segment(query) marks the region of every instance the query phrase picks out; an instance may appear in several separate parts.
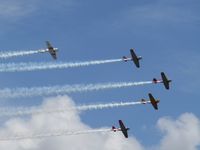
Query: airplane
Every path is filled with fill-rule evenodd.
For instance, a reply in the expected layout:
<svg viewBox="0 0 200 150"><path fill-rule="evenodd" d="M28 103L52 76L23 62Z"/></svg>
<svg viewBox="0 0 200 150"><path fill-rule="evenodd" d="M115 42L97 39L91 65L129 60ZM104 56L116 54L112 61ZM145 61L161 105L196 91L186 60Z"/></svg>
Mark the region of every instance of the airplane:
<svg viewBox="0 0 200 150"><path fill-rule="evenodd" d="M125 138L128 138L128 130L130 130L130 128L125 127L124 122L123 124L122 120L119 120L119 124L120 128L117 128L114 126L113 125L111 131L117 132L118 131L122 131L123 134Z"/></svg>
<svg viewBox="0 0 200 150"><path fill-rule="evenodd" d="M51 42L47 41L46 40L47 50L51 55L53 58L53 59L57 59L57 57L56 53L58 50L58 48L54 48L50 43Z"/></svg>
<svg viewBox="0 0 200 150"><path fill-rule="evenodd" d="M131 49L130 50L131 57L122 56L124 57L122 58L125 62L129 61L133 61L137 68L141 67L140 66L139 60L143 59L142 58L141 56L137 56L136 53L135 53L133 48Z"/></svg>
<svg viewBox="0 0 200 150"><path fill-rule="evenodd" d="M168 80L168 79L164 72L161 72L161 78L163 78L159 80L155 78L154 78L152 82L156 84L159 83L163 83L165 88L168 90L169 90L170 86L169 88L169 83L173 81L172 80Z"/></svg>
<svg viewBox="0 0 200 150"><path fill-rule="evenodd" d="M149 95L149 99L151 99L149 101L144 99L141 100L141 103L144 104L151 103L154 109L157 110L158 110L158 104L160 101L161 100L156 100L151 93L147 94Z"/></svg>

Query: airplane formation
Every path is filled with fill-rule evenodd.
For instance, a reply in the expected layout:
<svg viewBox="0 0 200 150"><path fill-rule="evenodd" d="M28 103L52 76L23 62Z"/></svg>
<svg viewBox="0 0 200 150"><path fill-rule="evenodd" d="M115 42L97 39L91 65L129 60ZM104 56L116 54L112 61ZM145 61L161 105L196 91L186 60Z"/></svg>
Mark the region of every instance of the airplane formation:
<svg viewBox="0 0 200 150"><path fill-rule="evenodd" d="M108 104L90 105L82 107L80 106L76 108L82 110L99 109L113 107L125 106L139 104L151 104L154 109L158 111L158 104L160 100L154 98L154 96L150 93L148 94L149 100L143 99L137 102L116 103ZM47 52L51 55L54 60L57 60L57 56L58 48L53 47L49 41L46 41L47 48L28 52L27 51L11 52L8 53L4 52L0 52L0 58L8 58L12 57L28 55L38 53L42 53ZM140 68L140 61L142 58L141 56L137 56L137 55L132 47L130 50L130 57L123 56L121 59L117 59L112 61L100 61L100 63L96 63L98 61L95 61L95 63L88 62L79 63L80 66L86 64L88 65L93 64L109 63L112 62L123 61L125 62L132 61L134 65L138 68ZM161 78L159 79L153 78L153 80L151 81L146 81L147 84L152 83L152 84L156 84L160 83L163 84L165 89L169 90L170 88L170 82L172 82L172 80L168 79L168 78L164 72L161 72ZM126 127L122 120L119 120L118 123L119 123L119 127L117 128L113 125L109 131L114 132L122 132L123 136L128 139L128 132L131 128ZM83 92L85 87L85 91L90 91L94 90L101 89L101 86L97 87L97 85L93 85L93 89L91 85L90 84L90 89L86 89L87 86L83 85L84 87L82 90ZM25 111L21 110L20 111L21 115L30 114L35 113L33 112L26 113ZM72 87L68 87L70 92L74 90L76 93L76 89ZM111 85L107 86L107 90L110 86L110 88L115 88L114 84ZM52 112L57 112L62 111L64 110L52 110ZM16 91L19 95L20 91L20 90ZM16 116L17 112L15 112L14 111L13 115L15 114ZM135 86L136 85L140 83L138 81L137 84L135 82ZM23 91L22 90L21 95L25 92ZM46 113L43 111L39 112L41 113ZM106 89L104 84L103 86L105 90ZM81 87L78 87L80 92ZM118 83L116 87L120 86ZM141 83L141 84L145 84L145 82ZM24 139L19 137L18 139ZM38 93L37 90L36 88L36 93ZM68 90L63 90L66 92ZM125 85L120 85L123 86L127 86ZM1 113L0 115L4 113L0 112ZM29 89L25 90L28 91L28 90ZM11 92L14 93L14 91ZM47 111L50 112L50 111L51 110ZM9 114L9 112L6 113ZM9 140L9 139L10 138L6 139ZM1 66L0 69L1 71ZM1 94L1 89L0 92Z"/></svg>

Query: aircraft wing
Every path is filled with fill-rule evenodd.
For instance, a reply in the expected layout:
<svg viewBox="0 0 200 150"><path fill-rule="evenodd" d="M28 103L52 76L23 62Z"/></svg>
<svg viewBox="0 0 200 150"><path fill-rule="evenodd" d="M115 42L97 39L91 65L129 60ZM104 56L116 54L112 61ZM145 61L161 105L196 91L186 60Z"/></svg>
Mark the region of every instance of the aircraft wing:
<svg viewBox="0 0 200 150"><path fill-rule="evenodd" d="M50 53L53 58L53 59L57 59L57 56L55 51L51 52L50 50Z"/></svg>
<svg viewBox="0 0 200 150"><path fill-rule="evenodd" d="M128 134L127 129L123 123L122 120L119 120L119 124L122 132L126 139L127 137L128 139Z"/></svg>
<svg viewBox="0 0 200 150"><path fill-rule="evenodd" d="M151 103L154 108L154 109L158 110L158 106L156 101L154 97L153 97L151 93L149 93L149 98Z"/></svg>
<svg viewBox="0 0 200 150"><path fill-rule="evenodd" d="M49 41L46 41L47 48L49 49L53 49L53 46L51 45Z"/></svg>
<svg viewBox="0 0 200 150"><path fill-rule="evenodd" d="M136 66L137 67L139 68L140 66L138 58L133 49L130 49L130 51L132 59Z"/></svg>

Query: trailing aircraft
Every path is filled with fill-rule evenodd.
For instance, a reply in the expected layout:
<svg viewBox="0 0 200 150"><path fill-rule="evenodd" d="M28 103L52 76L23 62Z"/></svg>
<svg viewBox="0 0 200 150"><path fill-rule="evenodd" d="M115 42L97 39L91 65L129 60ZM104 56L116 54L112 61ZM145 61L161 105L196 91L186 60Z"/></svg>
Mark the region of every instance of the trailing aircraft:
<svg viewBox="0 0 200 150"><path fill-rule="evenodd" d="M156 100L151 93L147 94L149 95L149 100L142 99L141 102L143 104L151 103L154 109L157 110L158 110L158 104L160 101L161 100Z"/></svg>
<svg viewBox="0 0 200 150"><path fill-rule="evenodd" d="M153 79L153 83L157 84L158 83L163 83L165 88L168 90L169 88L169 83L173 81L171 80L169 80L163 71L162 73L161 71L161 78L163 79L159 79L159 80L155 78Z"/></svg>
<svg viewBox="0 0 200 150"><path fill-rule="evenodd" d="M119 120L119 126L121 127L117 128L114 126L113 125L111 130L115 132L120 131L122 132L125 138L128 138L128 131L130 128L125 127L124 122L123 124L122 120Z"/></svg>
<svg viewBox="0 0 200 150"><path fill-rule="evenodd" d="M136 53L135 53L133 48L131 49L130 50L131 57L122 56L124 57L122 58L125 62L129 61L133 61L137 68L141 67L140 66L139 60L143 59L142 58L141 56L137 56Z"/></svg>

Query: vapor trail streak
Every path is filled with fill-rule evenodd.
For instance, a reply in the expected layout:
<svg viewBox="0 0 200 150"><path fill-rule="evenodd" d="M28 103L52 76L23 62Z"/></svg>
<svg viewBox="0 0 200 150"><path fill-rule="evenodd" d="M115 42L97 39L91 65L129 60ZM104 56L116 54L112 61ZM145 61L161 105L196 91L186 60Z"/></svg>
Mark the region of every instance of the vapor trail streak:
<svg viewBox="0 0 200 150"><path fill-rule="evenodd" d="M123 59L111 59L109 60L98 60L82 62L49 62L35 63L31 62L27 63L14 63L0 64L0 72L14 72L31 71L41 70L54 69L64 69L77 67L81 67L93 65L97 65L102 64L111 63L123 61Z"/></svg>
<svg viewBox="0 0 200 150"><path fill-rule="evenodd" d="M14 52L10 51L7 52L3 51L5 52L0 52L0 59L7 59L8 58L21 56L30 55L40 53L48 52L48 50L46 49L38 49L40 50L36 50L22 51L12 51Z"/></svg>
<svg viewBox="0 0 200 150"><path fill-rule="evenodd" d="M143 103L139 101L137 102L120 102L101 104L94 104L88 105L76 106L71 108L67 107L51 108L43 108L43 109L35 107L21 107L15 108L17 107L9 108L0 108L0 116L17 116L28 115L32 115L36 114L37 115L42 114L57 113L66 112L72 110L84 111L93 110L109 109L112 108L123 107L137 105L141 104ZM148 101L145 103L150 103L150 101Z"/></svg>
<svg viewBox="0 0 200 150"><path fill-rule="evenodd" d="M79 131L73 131L65 130L53 132L47 133L42 133L28 134L24 135L26 134L18 133L14 135L10 136L8 136L6 137L5 135L1 137L0 136L0 141L8 141L17 140L34 139L46 138L50 137L65 136L75 135L84 134L101 133L105 133L110 132L113 130L106 128L108 129L95 129Z"/></svg>
<svg viewBox="0 0 200 150"><path fill-rule="evenodd" d="M154 82L150 81L142 81L140 82L119 82L109 83L91 84L77 84L73 85L53 86L35 87L29 88L25 87L19 88L15 88L11 89L11 88L0 89L0 99L15 98L31 97L40 96L49 96L63 94L67 94L81 92L85 92L102 90L107 89L120 88L127 87L138 86L142 85L151 84Z"/></svg>

